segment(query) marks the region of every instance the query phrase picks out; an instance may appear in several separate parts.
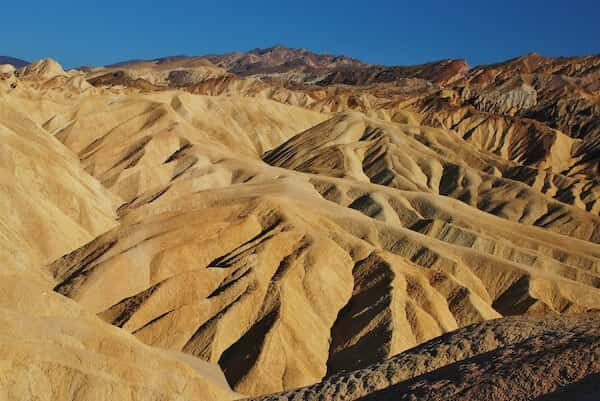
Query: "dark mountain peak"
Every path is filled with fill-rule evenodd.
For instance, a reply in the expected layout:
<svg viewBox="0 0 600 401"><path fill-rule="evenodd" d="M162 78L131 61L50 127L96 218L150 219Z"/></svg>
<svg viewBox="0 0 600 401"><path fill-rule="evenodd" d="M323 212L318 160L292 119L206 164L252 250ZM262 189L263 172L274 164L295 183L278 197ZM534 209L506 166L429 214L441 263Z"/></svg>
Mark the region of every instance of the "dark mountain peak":
<svg viewBox="0 0 600 401"><path fill-rule="evenodd" d="M30 62L20 59L8 56L0 56L0 65L5 64L10 64L17 68L23 67L29 64L30 64Z"/></svg>
<svg viewBox="0 0 600 401"><path fill-rule="evenodd" d="M143 63L147 63L166 64L182 60L188 59L193 57L183 55L172 55L174 56L169 56L152 59L133 59L115 63L104 66L110 68L116 68L125 67L137 64Z"/></svg>
<svg viewBox="0 0 600 401"><path fill-rule="evenodd" d="M306 50L304 49L293 49L281 44L277 44L267 48L256 48L248 53L265 54L271 52L275 52L301 50Z"/></svg>
<svg viewBox="0 0 600 401"><path fill-rule="evenodd" d="M281 44L277 44L267 48L258 48L245 52L235 52L227 54L206 56L207 58L217 65L226 69L231 72L246 75L269 73L280 73L295 69L329 69L347 66L356 67L367 66L359 60L342 55L319 54L303 48L291 48Z"/></svg>
<svg viewBox="0 0 600 401"><path fill-rule="evenodd" d="M158 64L166 64L179 61L184 60L191 58L190 56L184 55L177 55L173 56L169 56L160 58L152 60Z"/></svg>
<svg viewBox="0 0 600 401"><path fill-rule="evenodd" d="M257 48L246 53L259 55L272 54L285 54L291 57L300 57L307 56L316 59L321 59L329 61L334 60L350 60L363 64L360 61L344 55L334 55L327 53L317 53L312 51L305 48L295 48L289 47L281 44L277 44L267 48Z"/></svg>

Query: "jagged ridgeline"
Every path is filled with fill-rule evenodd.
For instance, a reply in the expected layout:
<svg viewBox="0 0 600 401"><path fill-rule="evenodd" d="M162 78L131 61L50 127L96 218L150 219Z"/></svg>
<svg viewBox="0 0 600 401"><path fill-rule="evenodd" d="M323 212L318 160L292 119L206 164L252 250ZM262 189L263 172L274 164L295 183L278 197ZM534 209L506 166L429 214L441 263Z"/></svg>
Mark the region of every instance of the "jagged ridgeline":
<svg viewBox="0 0 600 401"><path fill-rule="evenodd" d="M0 305L2 366L0 400L229 400L247 397L264 400L529 400L596 399L600 360L600 222L599 210L600 57L550 58L532 54L502 63L471 68L462 60L445 60L418 66L393 67L365 64L355 59L278 46L231 54L130 61L104 67L84 67L66 71L54 60L0 65Z"/></svg>

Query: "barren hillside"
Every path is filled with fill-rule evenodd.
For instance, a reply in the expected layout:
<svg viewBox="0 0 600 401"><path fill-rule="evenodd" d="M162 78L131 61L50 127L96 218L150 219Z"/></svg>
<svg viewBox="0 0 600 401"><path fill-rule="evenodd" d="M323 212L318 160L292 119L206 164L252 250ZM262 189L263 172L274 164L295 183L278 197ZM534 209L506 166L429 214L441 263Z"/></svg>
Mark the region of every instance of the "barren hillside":
<svg viewBox="0 0 600 401"><path fill-rule="evenodd" d="M348 57L323 55L281 47L218 56L176 57L67 71L50 58L0 72L0 253L2 257L0 398L58 400L225 400L247 397L265 400L361 400L382 399L557 400L577 394L591 400L598 397L600 280L600 210L598 180L598 57L551 59L534 54L495 65L471 68L462 61L449 60L412 67L370 66Z"/></svg>

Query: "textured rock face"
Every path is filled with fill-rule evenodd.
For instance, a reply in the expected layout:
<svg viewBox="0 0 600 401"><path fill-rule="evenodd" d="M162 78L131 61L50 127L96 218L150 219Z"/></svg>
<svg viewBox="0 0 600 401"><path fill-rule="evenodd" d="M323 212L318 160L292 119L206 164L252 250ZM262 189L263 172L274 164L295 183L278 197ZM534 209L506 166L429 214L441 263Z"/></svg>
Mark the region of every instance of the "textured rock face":
<svg viewBox="0 0 600 401"><path fill-rule="evenodd" d="M254 156L227 139L231 128L205 136L208 113L201 126L192 124L185 129L162 132L178 116L194 117L198 98L166 95L150 95L155 103L150 109L142 96L129 102L131 110L163 110L165 102L179 113L159 112L117 130L95 131L84 120L97 121L94 113L57 134L109 188L138 189L130 194L118 192L128 203L119 209L122 225L48 267L57 284L55 290L78 301L103 319L130 332L148 344L184 352L220 364L235 390L247 394L262 394L309 384L328 374L365 367L456 328L505 315L547 312L573 313L598 308L597 218L579 209L550 198L528 184L503 177L512 168L501 159L484 153L444 130L383 122L357 114L340 114L302 132L262 156L268 167ZM259 136L248 136L249 144L266 141L268 131L261 130ZM574 241L565 248L560 235L569 235ZM141 186L130 181L149 171ZM288 115L305 115L299 109L287 108ZM221 99L217 107L229 107L230 100ZM521 197L521 201L502 204L506 199Z"/></svg>
<svg viewBox="0 0 600 401"><path fill-rule="evenodd" d="M437 84L445 85L450 84L464 77L470 68L464 60L444 60L442 61L420 65L412 67L398 67L366 66L362 68L339 67L332 70L323 78L316 83L322 86L334 84L357 85L364 85L380 83L389 83L408 78L422 79Z"/></svg>
<svg viewBox="0 0 600 401"><path fill-rule="evenodd" d="M598 395L592 384L598 373L598 310L600 306L600 232L595 143L524 115L549 104L549 92L568 103L563 112L576 110L560 92L564 80L592 92L594 71L571 64L593 65L594 59L549 60L533 56L468 71L462 61L396 69L373 80L361 74L374 66L351 66L352 85L323 82L319 85L297 85L296 66L277 79L265 80L263 75L238 77L205 59L180 57L65 73L51 62L40 62L12 77L17 86L0 94L0 254L3 260L0 281L0 396L9 399L223 400L264 396L266 400L459 399L559 399L576 393ZM229 57L231 63L257 59L264 66L288 65L299 52L280 48ZM347 68L355 61L315 56L303 52L302 71Z"/></svg>
<svg viewBox="0 0 600 401"><path fill-rule="evenodd" d="M74 302L52 291L51 279L40 269L44 264L81 246L96 236L117 224L115 207L121 202L84 171L76 157L47 132L15 107L26 105L28 99L2 98L0 110L0 203L1 207L0 242L0 398L4 400L158 400L167 399L190 400L194 399L225 400L236 398L217 367L177 353L152 349L126 333L107 324Z"/></svg>
<svg viewBox="0 0 600 401"><path fill-rule="evenodd" d="M0 102L0 136L2 143L0 150L0 205L4 212L0 229L2 244L1 252L4 269L19 270L51 261L69 251L78 247L116 225L115 206L119 204L117 198L84 171L79 162L62 144L11 105L11 101L3 98Z"/></svg>
<svg viewBox="0 0 600 401"><path fill-rule="evenodd" d="M526 400L593 399L597 394L598 357L600 353L598 338L599 316L595 314L591 316L531 318L507 318L470 326L426 343L381 363L374 364L364 369L339 374L328 378L316 385L256 399L264 401L305 400L407 400L416 399L439 400L446 399L469 400L483 400L491 398L502 400Z"/></svg>
<svg viewBox="0 0 600 401"><path fill-rule="evenodd" d="M33 284L21 275L7 276L3 272L0 287L0 353L1 357L0 368L0 398L8 400L41 400L56 401L69 399L82 400L159 400L167 399L188 400L198 399L215 400L228 400L237 398L223 379L218 368L201 362L189 362L186 356L147 347L131 336L106 324L73 302L47 289Z"/></svg>
<svg viewBox="0 0 600 401"><path fill-rule="evenodd" d="M252 74L268 72L281 72L298 67L325 68L332 68L348 66L353 67L363 66L364 64L358 60L343 56L322 55L314 53L305 49L292 49L280 45L264 49L257 49L244 53L239 52L222 55L207 56L207 58L214 63L234 73L248 74Z"/></svg>
<svg viewBox="0 0 600 401"><path fill-rule="evenodd" d="M49 79L53 78L57 76L65 76L66 74L62 67L55 60L49 59L42 59L28 65L19 69L17 72L18 75L25 78L28 77L36 79Z"/></svg>
<svg viewBox="0 0 600 401"><path fill-rule="evenodd" d="M159 90L161 86L176 87L195 84L208 79L221 77L227 75L226 70L220 68L203 58L196 58L176 57L174 58L162 59L151 61L135 61L117 64L106 68L91 69L88 73L88 78L94 86L119 85L134 87L147 90Z"/></svg>

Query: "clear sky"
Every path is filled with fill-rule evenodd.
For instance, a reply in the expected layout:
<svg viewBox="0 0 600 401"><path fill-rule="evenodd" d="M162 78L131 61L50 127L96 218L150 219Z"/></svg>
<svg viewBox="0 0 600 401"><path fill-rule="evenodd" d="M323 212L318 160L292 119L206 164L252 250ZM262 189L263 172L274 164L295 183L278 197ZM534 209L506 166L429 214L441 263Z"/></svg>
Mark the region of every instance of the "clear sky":
<svg viewBox="0 0 600 401"><path fill-rule="evenodd" d="M292 47L303 47L314 51L349 55L371 63L407 65L447 58L465 58L472 66L502 60L534 51L548 56L594 54L600 53L600 0L493 0L465 1L387 0L347 1L331 0L261 1L257 0L183 1L124 0L120 1L5 0L0 7L0 54L32 60L51 56L66 66L101 65L133 58L152 58L177 54L196 55L243 50L282 44Z"/></svg>

